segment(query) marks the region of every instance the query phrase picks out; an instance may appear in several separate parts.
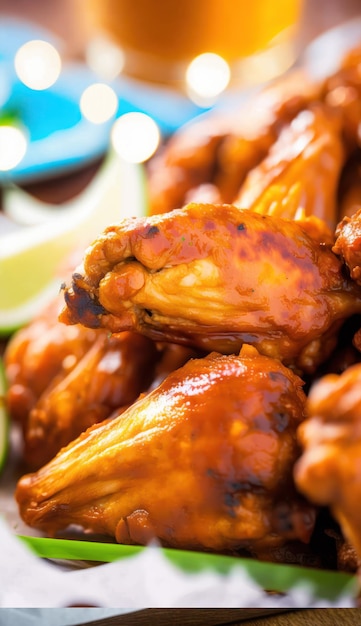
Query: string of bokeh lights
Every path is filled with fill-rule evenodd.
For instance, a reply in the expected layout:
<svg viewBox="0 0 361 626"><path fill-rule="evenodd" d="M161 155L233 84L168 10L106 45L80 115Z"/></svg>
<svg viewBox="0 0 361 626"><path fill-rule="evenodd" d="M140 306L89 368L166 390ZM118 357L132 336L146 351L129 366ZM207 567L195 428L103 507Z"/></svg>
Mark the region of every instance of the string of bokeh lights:
<svg viewBox="0 0 361 626"><path fill-rule="evenodd" d="M122 71L124 60L121 50L109 42L94 40L87 50L86 61L90 68L96 72L100 80L87 87L82 94L79 101L80 112L85 119L94 124L105 124L115 116L119 105L118 96L110 85L106 82L118 76ZM129 112L121 115L113 123L110 136L111 146L120 157L129 162L140 163L147 161L156 151L161 141L161 132L155 120L145 113ZM18 79L29 88L33 90L45 90L55 84L62 71L62 59L54 45L49 42L41 40L31 40L22 45L15 54L14 67ZM185 76L185 91L190 99L200 106L208 107L228 86L231 75L228 63L221 56L211 53L205 53L195 57L186 69ZM0 170L9 171L17 166L25 156L28 144L26 130L17 125L8 122L0 125Z"/></svg>

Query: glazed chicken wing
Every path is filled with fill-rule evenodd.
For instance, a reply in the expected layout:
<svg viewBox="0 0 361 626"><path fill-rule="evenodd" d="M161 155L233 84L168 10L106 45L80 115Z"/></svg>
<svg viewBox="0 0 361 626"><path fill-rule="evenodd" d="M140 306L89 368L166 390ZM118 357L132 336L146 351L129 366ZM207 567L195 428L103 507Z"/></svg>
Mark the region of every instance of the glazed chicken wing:
<svg viewBox="0 0 361 626"><path fill-rule="evenodd" d="M299 70L267 86L248 103L243 101L234 109L212 114L198 119L190 125L183 127L171 137L163 150L159 151L149 165L148 187L150 210L151 214L163 213L182 206L189 201L206 196L208 198L212 186L213 197L219 197L219 202L233 202L247 173L264 158L284 124L288 122L319 94L319 87L310 82L304 72ZM303 85L302 93L298 86Z"/></svg>
<svg viewBox="0 0 361 626"><path fill-rule="evenodd" d="M326 79L323 89L322 98L327 104L337 110L342 118L342 125L345 147L350 154L361 147L361 139L359 130L361 121L361 74L360 70L361 62L361 46L359 45L347 53L342 60L340 68L336 72Z"/></svg>
<svg viewBox="0 0 361 626"><path fill-rule="evenodd" d="M259 211L261 205L264 213L275 212L274 189L283 196L283 201L276 214L282 217L289 217L301 207L306 216L314 216L326 222L333 230L338 220L337 188L345 158L345 152L342 141L340 117L333 110L320 103L301 112L283 129L264 160L256 167L251 170L245 180L234 203L243 208L248 208ZM289 198L290 192L297 187L297 202L290 205Z"/></svg>
<svg viewBox="0 0 361 626"><path fill-rule="evenodd" d="M345 216L338 225L336 232L336 240L333 249L334 253L340 256L348 267L351 277L357 284L361 286L361 207L351 217Z"/></svg>
<svg viewBox="0 0 361 626"><path fill-rule="evenodd" d="M108 228L85 253L84 263L73 275L72 285L65 290L66 306L61 315L61 320L69 324L79 322L91 327L102 327L116 333L130 328L157 340L163 340L226 353L236 353L244 342L256 345L262 353L280 359L286 364L296 364L301 370L311 371L328 356L336 341L338 328L344 319L361 310L361 295L357 286L343 275L342 264L329 248L316 242L294 221L258 214L229 205L192 205L158 216L126 220Z"/></svg>
<svg viewBox="0 0 361 626"><path fill-rule="evenodd" d="M244 548L255 554L264 553L292 539L308 542L314 526L315 508L297 494L292 479L292 467L299 453L295 435L297 426L304 418L305 397L300 379L278 361L258 354L256 348L244 346L239 356L213 354L201 359L192 359L168 376L154 391L142 397L117 418L88 430L39 471L22 477L17 486L16 495L21 515L27 524L52 535L74 523L88 530L113 536L121 543L145 544L156 538L165 546L226 552Z"/></svg>
<svg viewBox="0 0 361 626"><path fill-rule="evenodd" d="M5 371L8 383L6 397L7 407L12 420L21 422L23 441L23 459L29 469L36 469L51 459L61 447L67 444L90 426L109 417L113 412L129 405L157 379L161 378L162 370L171 367L172 361L165 355L166 349L144 336L126 331L110 338L108 331L104 329L89 329L81 325L67 326L58 322L59 300L55 299L39 316L12 336L7 345L4 357ZM182 353L175 353L175 363L183 364L189 355L184 348Z"/></svg>
<svg viewBox="0 0 361 626"><path fill-rule="evenodd" d="M323 80L316 80L300 69L294 70L269 84L246 102L198 119L178 131L150 163L148 181L151 214L167 212L192 201L230 203L249 206L265 192L264 184L282 184L287 194L295 179L300 188L299 205L307 204L307 213L319 215L334 227L335 209L333 193L337 188L339 167L360 145L361 101L360 46L344 57L338 68Z"/></svg>
<svg viewBox="0 0 361 626"><path fill-rule="evenodd" d="M137 399L140 393L147 392L158 385L170 372L184 364L190 357L203 356L201 352L182 345L166 343L157 343L140 334L127 331L111 336L106 329L89 329L81 325L67 326L58 321L59 300L55 299L44 311L25 327L14 333L7 344L4 361L7 383L6 403L11 419L21 423L23 439L22 456L27 468L33 470L37 469L54 457L57 452L89 427L120 412Z"/></svg>
<svg viewBox="0 0 361 626"><path fill-rule="evenodd" d="M330 374L319 380L311 389L307 404L308 419L299 428L299 439L304 451L300 459L296 464L294 473L297 486L306 495L309 500L323 506L329 506L340 525L345 537L355 548L360 559L361 557L361 469L360 465L361 453L361 363L350 366L342 375Z"/></svg>
<svg viewBox="0 0 361 626"><path fill-rule="evenodd" d="M107 331L98 331L95 343L83 356L69 373L48 386L30 412L23 432L24 438L24 447L23 456L28 468L36 469L50 460L57 452L89 427L111 416L114 411L124 409L138 398L139 394L147 389L153 378L155 366L160 357L160 352L151 340L135 333L127 332L111 337Z"/></svg>
<svg viewBox="0 0 361 626"><path fill-rule="evenodd" d="M30 323L16 332L8 341L4 355L4 364L8 383L7 402L8 409L12 419L26 425L29 413L49 384L66 376L96 341L99 331L88 329L80 325L76 325L72 327L60 324L57 318L64 301L57 297Z"/></svg>

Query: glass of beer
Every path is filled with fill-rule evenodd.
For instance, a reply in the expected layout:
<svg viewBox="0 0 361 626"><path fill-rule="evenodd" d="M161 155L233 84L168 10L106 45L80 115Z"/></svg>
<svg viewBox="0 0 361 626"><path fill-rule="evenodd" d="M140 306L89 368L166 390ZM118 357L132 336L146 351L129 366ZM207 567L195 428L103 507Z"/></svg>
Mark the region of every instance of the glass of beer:
<svg viewBox="0 0 361 626"><path fill-rule="evenodd" d="M218 74L222 63L228 75L225 81L228 86L246 86L263 82L284 71L291 66L297 53L295 32L298 25L302 7L302 0L89 0L81 6L90 41L97 35L104 36L117 47L122 59L122 70L126 76L146 82L167 85L184 92L187 88L196 60L203 59L205 63L218 62ZM199 62L199 82L204 78L207 67ZM210 81L215 81L214 74L210 73ZM193 79L197 83L197 73Z"/></svg>

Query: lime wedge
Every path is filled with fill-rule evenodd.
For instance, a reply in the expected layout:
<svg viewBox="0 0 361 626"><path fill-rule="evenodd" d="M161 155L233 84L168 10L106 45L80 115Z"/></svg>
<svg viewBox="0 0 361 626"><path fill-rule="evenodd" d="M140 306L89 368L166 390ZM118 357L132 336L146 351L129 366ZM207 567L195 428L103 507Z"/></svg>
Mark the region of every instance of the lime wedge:
<svg viewBox="0 0 361 626"><path fill-rule="evenodd" d="M3 202L5 216L16 222L19 226L16 230L0 236L0 335L7 335L26 323L59 291L68 258L73 251L78 250L80 254L106 226L125 217L144 215L147 209L145 175L142 164L126 163L114 153L110 153L94 179L83 192L70 202L60 206L42 203L22 190L15 188L5 190Z"/></svg>
<svg viewBox="0 0 361 626"><path fill-rule="evenodd" d="M3 363L0 358L0 473L5 465L5 463L7 456L9 444L9 418L5 402L6 384L5 371Z"/></svg>

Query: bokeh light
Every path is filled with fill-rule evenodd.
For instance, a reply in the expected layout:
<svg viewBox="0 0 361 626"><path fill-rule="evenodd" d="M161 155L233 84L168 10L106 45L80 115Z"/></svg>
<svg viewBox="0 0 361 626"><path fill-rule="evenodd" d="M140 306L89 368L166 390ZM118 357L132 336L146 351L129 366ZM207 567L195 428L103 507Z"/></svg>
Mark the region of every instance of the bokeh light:
<svg viewBox="0 0 361 626"><path fill-rule="evenodd" d="M19 79L27 86L34 90L43 90L48 88L54 84L60 75L62 65L60 55L54 46L48 42L40 40L31 40L19 48L14 58L15 69Z"/></svg>
<svg viewBox="0 0 361 626"><path fill-rule="evenodd" d="M137 112L131 112L123 115L116 121L112 129L111 136L112 145L117 154L125 160L134 163L140 163L149 159L155 153L160 141L160 131L155 121L149 116L143 113Z"/></svg>
<svg viewBox="0 0 361 626"><path fill-rule="evenodd" d="M296 52L292 40L290 41L281 39L279 42L248 57L239 60L233 68L234 74L243 84L248 86L257 85L272 80L289 69L295 63L296 57Z"/></svg>
<svg viewBox="0 0 361 626"><path fill-rule="evenodd" d="M104 123L111 119L115 114L118 108L118 97L111 87L103 83L94 83L85 89L80 100L80 108L83 116L93 123L98 124Z"/></svg>
<svg viewBox="0 0 361 626"><path fill-rule="evenodd" d="M121 48L105 37L98 36L91 39L87 45L85 51L85 55L86 61L89 66L101 79L109 81L113 80L122 72L125 62L125 57Z"/></svg>
<svg viewBox="0 0 361 626"><path fill-rule="evenodd" d="M9 171L18 165L25 155L27 148L27 140L24 133L17 127L5 125L0 126L0 171Z"/></svg>
<svg viewBox="0 0 361 626"><path fill-rule="evenodd" d="M186 74L186 85L189 97L198 102L204 101L207 106L207 101L211 101L218 97L227 87L230 81L231 73L229 65L222 57L214 53L204 53L194 58L187 67Z"/></svg>

